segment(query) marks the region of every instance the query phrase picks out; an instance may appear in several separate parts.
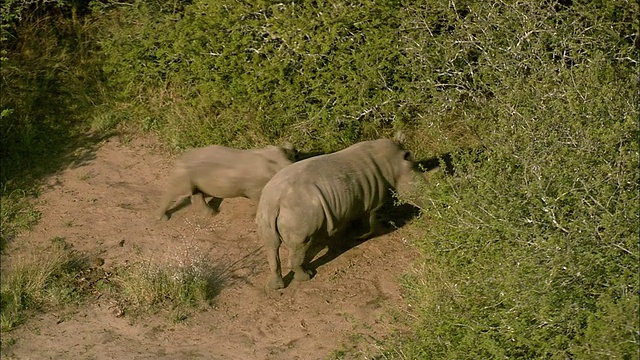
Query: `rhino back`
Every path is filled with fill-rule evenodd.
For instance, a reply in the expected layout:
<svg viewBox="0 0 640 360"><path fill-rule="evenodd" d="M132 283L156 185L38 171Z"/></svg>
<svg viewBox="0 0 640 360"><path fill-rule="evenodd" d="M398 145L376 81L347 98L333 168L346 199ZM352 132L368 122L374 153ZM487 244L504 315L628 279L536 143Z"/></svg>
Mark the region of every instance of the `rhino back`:
<svg viewBox="0 0 640 360"><path fill-rule="evenodd" d="M243 150L235 149L217 145L213 145L205 147L191 149L184 152L179 158L177 162L178 164L186 166L193 163L194 164L200 163L204 161L215 162L227 162L232 159L242 156Z"/></svg>
<svg viewBox="0 0 640 360"><path fill-rule="evenodd" d="M254 150L242 150L213 145L203 148L194 149L184 154L177 163L177 171L187 173L191 182L202 191L209 195L223 198L253 195L267 183L275 173L284 166L279 161L285 161L281 159L273 160L258 149Z"/></svg>
<svg viewBox="0 0 640 360"><path fill-rule="evenodd" d="M266 186L263 192L264 201L277 202L280 207L280 215L290 219L277 222L284 225L290 222L300 227L303 223L312 232L314 227L323 226L330 235L344 222L379 207L382 202L389 184L374 158L361 151L351 151L347 152L343 151L319 156L295 163L279 171Z"/></svg>

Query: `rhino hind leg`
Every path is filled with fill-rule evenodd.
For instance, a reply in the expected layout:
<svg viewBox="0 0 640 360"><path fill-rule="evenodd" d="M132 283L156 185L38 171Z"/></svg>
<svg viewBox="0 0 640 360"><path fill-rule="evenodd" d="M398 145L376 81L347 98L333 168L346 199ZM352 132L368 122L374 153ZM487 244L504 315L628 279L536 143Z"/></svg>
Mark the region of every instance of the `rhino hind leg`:
<svg viewBox="0 0 640 360"><path fill-rule="evenodd" d="M307 281L312 277L313 272L304 268L303 266L305 263L307 249L309 248L311 241L307 241L303 242L297 242L289 246L288 246L290 255L289 256L289 260L291 269L294 273L294 280L299 281Z"/></svg>
<svg viewBox="0 0 640 360"><path fill-rule="evenodd" d="M219 209L221 204L223 200L222 198L214 197L213 197L207 202L207 206L212 214L216 214L220 211Z"/></svg>
<svg viewBox="0 0 640 360"><path fill-rule="evenodd" d="M175 196L174 195L171 191L167 191L167 192L163 197L160 203L160 205L158 211L158 218L161 220L167 220L169 219L169 215L167 212L173 202Z"/></svg>
<svg viewBox="0 0 640 360"><path fill-rule="evenodd" d="M374 233L376 225L377 216L375 211L371 211L369 214L368 221L368 229L366 233L358 236L356 240L365 240L369 238Z"/></svg>
<svg viewBox="0 0 640 360"><path fill-rule="evenodd" d="M267 286L271 289L279 289L284 288L284 282L282 277L281 268L281 263L279 253L279 249L281 241L277 235L272 238L267 239L266 249L269 266L271 274Z"/></svg>
<svg viewBox="0 0 640 360"><path fill-rule="evenodd" d="M212 215L216 215L219 211L219 206L222 201L222 198L213 197L207 202L205 199L206 194L196 188L193 193L191 197L191 202L200 209L204 212L208 213Z"/></svg>

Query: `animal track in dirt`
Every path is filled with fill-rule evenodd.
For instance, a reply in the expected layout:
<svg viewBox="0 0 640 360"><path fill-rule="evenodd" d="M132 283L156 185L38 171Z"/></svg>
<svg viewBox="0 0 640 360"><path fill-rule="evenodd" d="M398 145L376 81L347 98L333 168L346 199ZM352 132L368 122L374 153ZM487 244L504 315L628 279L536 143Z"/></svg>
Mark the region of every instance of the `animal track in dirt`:
<svg viewBox="0 0 640 360"><path fill-rule="evenodd" d="M98 258L106 273L126 264L141 261L171 262L191 251L208 259L221 275L222 285L213 301L212 307L195 313L182 323L172 323L164 313L133 319L120 314L106 301L93 300L62 314L55 311L36 314L8 335L17 341L3 350L3 359L322 359L341 349L346 351L346 358L370 358L377 353L380 341L406 330L398 318L407 312L398 280L410 267L418 254L403 238L412 236L411 225L394 230L384 228L381 235L360 243L349 243L344 252L319 263L316 276L306 283L290 283L287 288L277 291L265 291L268 266L254 224L255 204L244 198L224 199L218 215L212 217L198 212L191 205L180 209L167 222L155 219L155 212L173 161L164 155L153 138L141 136L124 145L117 136L104 141L93 158L50 177L35 202L42 213L39 225L12 240L10 254L28 253L35 245L50 243L52 238L62 238L76 250ZM315 259L322 257L327 249L320 249ZM90 275L99 278L105 273Z"/></svg>

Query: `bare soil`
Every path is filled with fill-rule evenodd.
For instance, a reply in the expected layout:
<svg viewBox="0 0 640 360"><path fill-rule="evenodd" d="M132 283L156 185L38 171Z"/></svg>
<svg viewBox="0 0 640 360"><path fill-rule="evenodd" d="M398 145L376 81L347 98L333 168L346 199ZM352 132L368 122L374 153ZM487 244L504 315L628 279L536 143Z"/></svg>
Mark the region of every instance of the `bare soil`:
<svg viewBox="0 0 640 360"><path fill-rule="evenodd" d="M199 213L195 207L187 206L174 213L169 221L156 220L155 211L172 163L153 138L139 138L123 142L118 136L105 140L95 152L84 154L79 150L77 161L65 170L49 178L39 197L34 200L43 216L36 227L13 240L8 251L12 255L28 252L61 237L76 250L104 260L97 265L108 272L129 263L144 261L173 264L203 257L219 271L220 286L208 309L195 309L181 322L172 321L166 310L137 316L130 315L107 297L94 296L80 306L68 306L32 315L28 321L4 336L16 339L13 345L3 346L2 357L6 359L322 359L329 357L373 358L380 353L381 342L405 330L402 325L408 309L402 297L399 278L408 271L417 254L408 241L412 231L410 224L398 229L387 221L382 221L380 235L360 243L348 242L343 253L331 256L321 249L312 264L316 266L317 276L304 283L290 282L284 290L266 291L267 263L254 224L255 204L244 198L224 200L216 217ZM391 213L396 226L412 220L406 209L395 208Z"/></svg>

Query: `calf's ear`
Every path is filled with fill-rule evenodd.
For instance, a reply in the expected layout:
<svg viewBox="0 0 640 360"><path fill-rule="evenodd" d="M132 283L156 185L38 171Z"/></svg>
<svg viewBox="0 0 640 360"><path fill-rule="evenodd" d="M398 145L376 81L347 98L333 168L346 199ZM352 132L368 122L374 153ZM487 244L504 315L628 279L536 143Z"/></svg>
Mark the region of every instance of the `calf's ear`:
<svg viewBox="0 0 640 360"><path fill-rule="evenodd" d="M289 150L295 151L295 147L288 141L286 141L282 146L282 148Z"/></svg>
<svg viewBox="0 0 640 360"><path fill-rule="evenodd" d="M298 154L298 150L296 149L294 145L287 141L282 145L282 149L284 149L290 159L290 160L295 161L296 158Z"/></svg>
<svg viewBox="0 0 640 360"><path fill-rule="evenodd" d="M414 159L413 155L411 151L405 150L403 155L403 159L406 161L410 161L413 162L414 160Z"/></svg>

